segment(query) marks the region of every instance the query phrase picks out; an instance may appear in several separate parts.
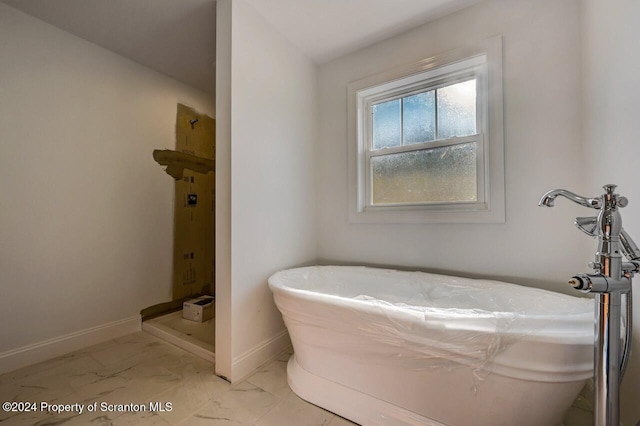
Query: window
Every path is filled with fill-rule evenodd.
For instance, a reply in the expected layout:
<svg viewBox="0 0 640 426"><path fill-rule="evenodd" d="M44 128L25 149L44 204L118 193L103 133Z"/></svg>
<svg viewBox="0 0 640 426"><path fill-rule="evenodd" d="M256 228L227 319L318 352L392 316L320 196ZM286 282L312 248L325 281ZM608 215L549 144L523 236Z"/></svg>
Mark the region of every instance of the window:
<svg viewBox="0 0 640 426"><path fill-rule="evenodd" d="M504 222L504 191L502 135L501 40L494 38L477 47L434 57L406 67L376 75L349 85L350 201L350 220L357 222Z"/></svg>
<svg viewBox="0 0 640 426"><path fill-rule="evenodd" d="M405 91L373 101L367 102L365 112L372 122L365 127L366 174L367 186L367 208L374 206L419 205L462 203L475 203L482 200L482 167L482 136L477 130L478 114L477 102L482 105L482 97L477 94L478 76L475 67L472 72L456 76L449 74L438 84L430 84L417 90Z"/></svg>

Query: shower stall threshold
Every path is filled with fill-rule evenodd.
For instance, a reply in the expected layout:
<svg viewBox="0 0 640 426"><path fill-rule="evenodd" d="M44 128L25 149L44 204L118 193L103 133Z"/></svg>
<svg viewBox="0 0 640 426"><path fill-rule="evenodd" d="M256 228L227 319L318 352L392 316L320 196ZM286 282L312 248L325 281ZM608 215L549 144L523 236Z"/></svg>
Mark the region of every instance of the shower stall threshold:
<svg viewBox="0 0 640 426"><path fill-rule="evenodd" d="M215 349L213 344L202 341L192 336L179 331L166 325L167 320L174 320L182 317L182 311L178 311L150 320L142 322L142 330L183 349L188 352L213 363L215 362ZM201 326L206 327L203 323ZM215 319L209 320L214 321Z"/></svg>

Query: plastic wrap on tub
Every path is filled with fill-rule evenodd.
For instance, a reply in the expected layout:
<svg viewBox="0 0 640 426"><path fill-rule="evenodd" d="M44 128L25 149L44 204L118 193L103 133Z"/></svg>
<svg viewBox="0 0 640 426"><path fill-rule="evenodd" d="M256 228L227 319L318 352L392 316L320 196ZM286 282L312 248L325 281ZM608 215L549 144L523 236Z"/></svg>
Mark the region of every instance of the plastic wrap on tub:
<svg viewBox="0 0 640 426"><path fill-rule="evenodd" d="M335 352L351 352L355 349L371 361L392 357L403 367L417 370L429 368L453 368L460 364L471 366L477 379L482 379L491 372L496 356L521 339L570 342L573 338L578 344L593 338L593 300L565 295L496 281L471 279L418 272L409 272L360 267L324 267L301 268L277 273L268 280L290 332L298 326L311 326L318 330L332 330L331 339L311 339L305 344L320 346ZM300 303L301 298L309 303Z"/></svg>

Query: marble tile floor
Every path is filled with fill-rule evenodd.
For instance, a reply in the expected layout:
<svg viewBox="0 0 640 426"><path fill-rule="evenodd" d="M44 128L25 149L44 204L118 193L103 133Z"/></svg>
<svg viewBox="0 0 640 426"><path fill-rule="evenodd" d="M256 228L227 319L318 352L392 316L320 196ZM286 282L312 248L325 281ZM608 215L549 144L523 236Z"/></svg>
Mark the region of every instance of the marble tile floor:
<svg viewBox="0 0 640 426"><path fill-rule="evenodd" d="M0 402L10 401L38 403L38 411L20 413L8 412L0 409L0 425L144 425L254 425L258 426L309 425L345 426L354 424L300 399L289 389L286 379L286 362L291 354L285 354L264 367L242 382L232 385L214 375L212 364L144 332L138 332L0 376ZM51 404L81 404L85 412L46 413L39 410L41 401ZM149 403L171 403L171 410L149 412ZM117 405L131 406L145 406L148 411L132 412L118 411ZM88 407L97 402L97 411L88 413ZM100 411L103 406L116 411Z"/></svg>
<svg viewBox="0 0 640 426"><path fill-rule="evenodd" d="M155 425L220 425L293 426L312 425L347 426L353 423L298 398L289 388L286 378L286 362L290 354L285 354L264 367L242 382L232 385L214 375L212 364L144 332L138 332L0 376L0 402L8 401L57 404L81 404L85 412L50 413L41 411L17 413L0 410L0 425ZM588 413L589 405L582 396L568 412L564 426L589 425L592 414ZM149 403L171 403L171 411L149 411ZM148 411L130 412L118 411L117 405L126 406L145 406ZM87 411L94 403L98 403L96 412ZM101 411L103 405L107 408L117 411Z"/></svg>

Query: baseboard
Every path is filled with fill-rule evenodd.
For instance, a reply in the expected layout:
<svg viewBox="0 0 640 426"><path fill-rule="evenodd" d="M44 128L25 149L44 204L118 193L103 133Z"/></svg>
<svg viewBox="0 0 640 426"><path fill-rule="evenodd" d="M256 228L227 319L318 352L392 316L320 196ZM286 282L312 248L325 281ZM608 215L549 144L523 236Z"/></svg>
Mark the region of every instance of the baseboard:
<svg viewBox="0 0 640 426"><path fill-rule="evenodd" d="M0 374L11 371L59 356L124 335L141 331L141 318L139 314L131 317L72 333L1 353L0 354Z"/></svg>
<svg viewBox="0 0 640 426"><path fill-rule="evenodd" d="M288 331L285 329L274 336L264 341L252 349L237 357L232 362L232 376L230 379L232 383L239 382L247 377L260 367L276 358L292 346L289 338Z"/></svg>

